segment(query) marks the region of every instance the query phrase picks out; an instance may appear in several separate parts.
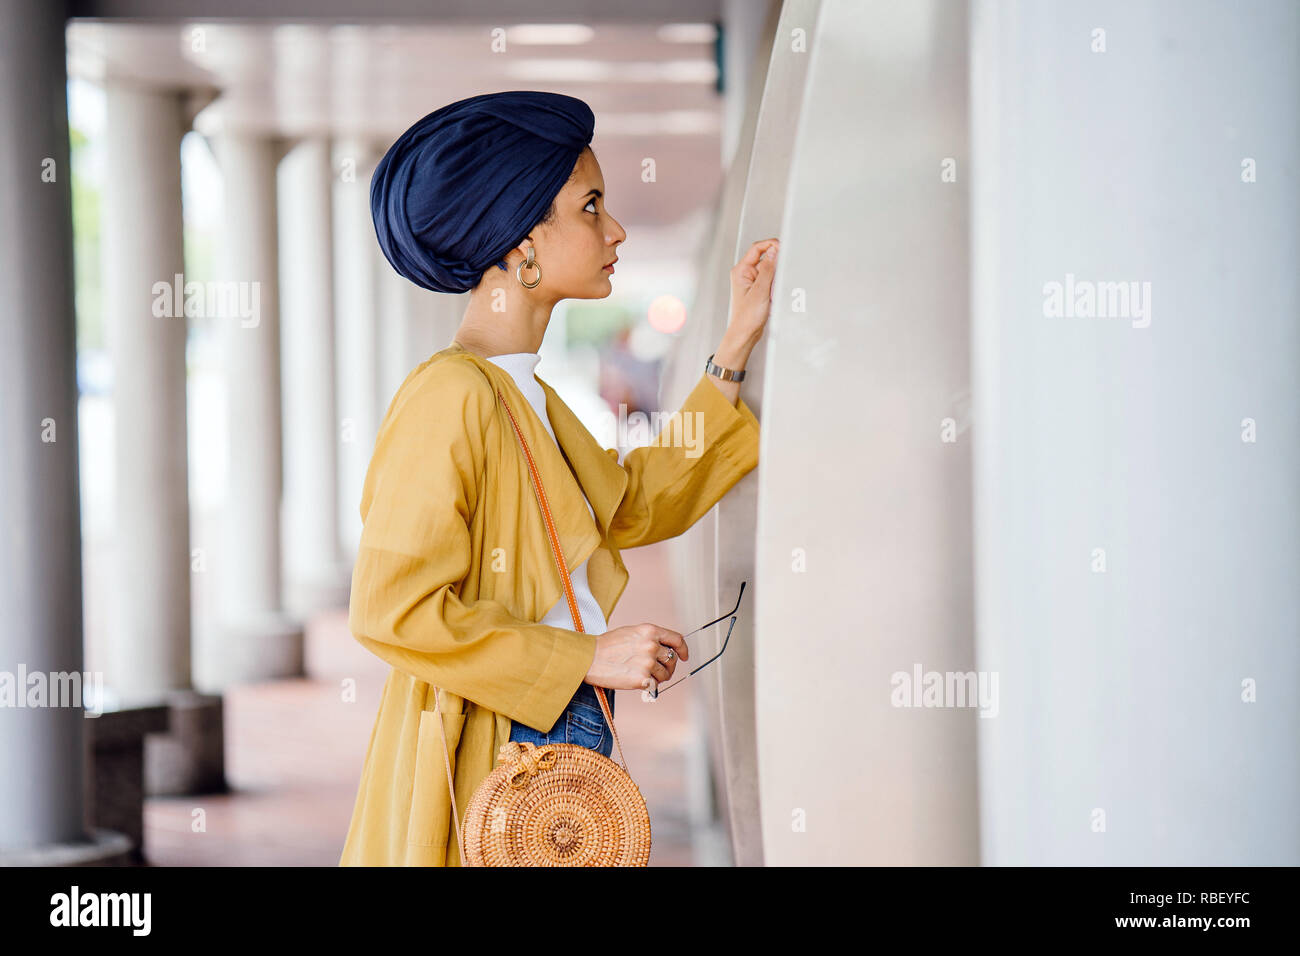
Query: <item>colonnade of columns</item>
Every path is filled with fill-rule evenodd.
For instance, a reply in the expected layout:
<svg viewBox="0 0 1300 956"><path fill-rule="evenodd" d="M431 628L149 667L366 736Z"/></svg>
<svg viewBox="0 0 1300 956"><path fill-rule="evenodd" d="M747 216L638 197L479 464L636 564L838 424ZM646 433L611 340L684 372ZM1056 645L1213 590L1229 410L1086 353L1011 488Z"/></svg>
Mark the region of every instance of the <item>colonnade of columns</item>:
<svg viewBox="0 0 1300 956"><path fill-rule="evenodd" d="M207 728L188 737L159 739L145 766L155 792L192 792L220 772L220 693L229 685L303 673L303 616L324 607L346 606L362 479L386 403L409 370L449 338L459 320L458 297L436 297L393 275L374 241L368 201L369 176L385 144L318 133L284 137L242 126L231 109L208 137L222 174L224 219L214 284L222 286L228 313L217 318L227 400L228 488L217 541L191 540L188 446L213 437L193 434L187 421L186 301L180 146L190 124L183 92L110 75L102 79L106 105L102 239L106 333L113 365L115 555L112 563L114 606L104 658L105 698L119 708L216 708L216 719L178 725ZM33 2L0 24L4 114L23 134L0 136L5 222L28 222L23 242L0 243L0 293L13 306L5 311L5 445L14 455L0 471L9 529L2 553L8 626L0 636L0 667L13 671L83 671L74 321L64 31L62 12ZM8 859L42 861L123 851L121 835L101 831L88 841L81 790L84 727L80 708L11 710L0 724L0 851ZM191 633L193 572L201 567L219 579L215 620ZM169 314L158 307L157 285L179 277L182 294ZM193 289L206 303L217 300L202 283ZM42 180L49 158L56 178Z"/></svg>

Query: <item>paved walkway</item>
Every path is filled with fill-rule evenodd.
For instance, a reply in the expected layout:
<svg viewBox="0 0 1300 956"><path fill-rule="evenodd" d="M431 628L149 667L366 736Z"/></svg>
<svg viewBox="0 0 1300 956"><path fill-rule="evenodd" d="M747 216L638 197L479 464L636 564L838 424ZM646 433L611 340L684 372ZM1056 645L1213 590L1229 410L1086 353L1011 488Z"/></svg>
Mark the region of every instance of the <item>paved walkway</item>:
<svg viewBox="0 0 1300 956"><path fill-rule="evenodd" d="M363 759L389 666L362 648L349 634L345 609L315 617L307 628L307 678L232 687L225 699L226 767L231 793L197 797L151 798L145 802L145 852L152 864L180 866L337 866L348 827ZM619 691L617 722L628 765L648 803L654 837L651 866L682 866L694 863L686 810L685 752L693 679L652 705L642 702L638 691ZM665 543L623 553L631 578L609 626L650 621L685 632L703 622L678 621L672 599ZM342 679L356 678L356 703L341 702Z"/></svg>

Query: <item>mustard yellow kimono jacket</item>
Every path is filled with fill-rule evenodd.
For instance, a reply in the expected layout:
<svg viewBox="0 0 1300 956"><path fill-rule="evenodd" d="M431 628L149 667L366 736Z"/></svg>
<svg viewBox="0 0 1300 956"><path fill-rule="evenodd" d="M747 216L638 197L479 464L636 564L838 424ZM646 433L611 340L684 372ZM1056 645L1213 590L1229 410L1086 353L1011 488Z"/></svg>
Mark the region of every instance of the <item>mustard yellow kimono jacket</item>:
<svg viewBox="0 0 1300 956"><path fill-rule="evenodd" d="M543 730L552 727L585 677L595 655L595 635L538 623L562 596L562 587L521 448L495 390L506 396L538 466L568 568L588 560L588 583L607 620L629 580L618 551L675 537L688 529L758 463L759 422L741 399L734 406L703 374L680 410L685 428L663 427L651 446L632 449L620 466L616 449L604 449L540 377L558 447L508 373L455 343L414 368L397 392L380 428L361 496L363 529L351 585L349 626L359 643L392 665L369 742L340 865L460 866L433 685L442 687L442 724L450 750L457 804L461 816L511 734L512 720Z"/></svg>

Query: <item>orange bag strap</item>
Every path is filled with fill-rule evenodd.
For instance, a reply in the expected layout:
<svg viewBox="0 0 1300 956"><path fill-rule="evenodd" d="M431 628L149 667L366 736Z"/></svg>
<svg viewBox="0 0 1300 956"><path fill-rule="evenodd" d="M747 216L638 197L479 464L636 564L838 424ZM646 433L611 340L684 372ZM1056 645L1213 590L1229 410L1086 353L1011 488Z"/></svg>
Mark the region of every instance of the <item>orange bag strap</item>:
<svg viewBox="0 0 1300 956"><path fill-rule="evenodd" d="M514 415L503 395L498 388L497 395L508 415L529 467L531 483L534 489L553 554L560 574L565 595L576 631L584 633L576 598L564 559L558 535L535 461ZM453 820L456 830L460 855L464 866L464 835L463 822L457 811L449 752L441 716L440 689L435 686L435 705L439 714L439 728L444 748L444 759L451 796ZM627 765L603 688L595 686L598 702L614 736L624 771L627 772Z"/></svg>
<svg viewBox="0 0 1300 956"><path fill-rule="evenodd" d="M514 415L503 395L498 388L497 395L508 414L527 461L532 482L547 532L554 558L561 577L564 591L576 631L585 633L581 620L576 599L560 545L559 539L535 461ZM603 688L593 685L603 713L611 728L626 773L627 767L625 758L606 699Z"/></svg>

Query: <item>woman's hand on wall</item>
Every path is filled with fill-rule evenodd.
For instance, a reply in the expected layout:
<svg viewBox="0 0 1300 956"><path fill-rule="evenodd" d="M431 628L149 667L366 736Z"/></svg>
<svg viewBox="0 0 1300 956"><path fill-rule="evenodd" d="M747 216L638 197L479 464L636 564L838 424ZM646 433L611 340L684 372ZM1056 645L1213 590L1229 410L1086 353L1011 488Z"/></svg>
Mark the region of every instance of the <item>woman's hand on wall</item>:
<svg viewBox="0 0 1300 956"><path fill-rule="evenodd" d="M738 344L752 349L762 335L771 310L771 293L780 240L773 238L755 241L730 272L731 299L730 312L726 334Z"/></svg>
<svg viewBox="0 0 1300 956"><path fill-rule="evenodd" d="M779 242L776 238L755 241L730 273L731 295L729 321L721 342L714 352L713 361L719 366L739 371L744 369L750 354L763 334L771 309L771 294ZM733 405L739 394L740 383L723 381L715 376L708 376Z"/></svg>
<svg viewBox="0 0 1300 956"><path fill-rule="evenodd" d="M670 680L678 661L689 659L689 649L681 633L649 623L644 623L616 628L596 637L596 653L592 664L585 678L586 683L612 689L653 689L652 681L663 683ZM676 652L671 659L665 662L669 648Z"/></svg>

